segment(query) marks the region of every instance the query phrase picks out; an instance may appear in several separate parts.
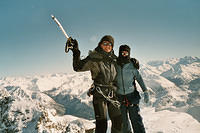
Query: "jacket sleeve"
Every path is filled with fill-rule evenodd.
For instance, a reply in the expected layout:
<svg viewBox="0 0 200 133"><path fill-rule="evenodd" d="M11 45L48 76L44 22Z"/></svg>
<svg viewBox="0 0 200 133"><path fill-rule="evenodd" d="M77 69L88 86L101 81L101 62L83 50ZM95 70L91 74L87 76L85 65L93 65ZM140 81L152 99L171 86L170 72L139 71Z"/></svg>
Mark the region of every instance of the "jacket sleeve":
<svg viewBox="0 0 200 133"><path fill-rule="evenodd" d="M80 72L87 71L91 70L90 63L91 65L91 62L89 58L89 56L82 60L80 58L80 50L76 50L78 51L74 51L73 54L73 67L74 71Z"/></svg>
<svg viewBox="0 0 200 133"><path fill-rule="evenodd" d="M138 70L135 69L135 77L141 88L142 88L143 92L147 91L146 85L144 83L143 79Z"/></svg>

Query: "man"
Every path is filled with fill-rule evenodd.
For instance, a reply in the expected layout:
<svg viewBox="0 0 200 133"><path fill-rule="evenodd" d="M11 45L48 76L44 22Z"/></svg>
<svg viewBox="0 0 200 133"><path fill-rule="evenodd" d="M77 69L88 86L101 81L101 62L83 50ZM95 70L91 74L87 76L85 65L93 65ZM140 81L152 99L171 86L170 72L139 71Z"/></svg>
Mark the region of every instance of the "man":
<svg viewBox="0 0 200 133"><path fill-rule="evenodd" d="M113 37L109 35L105 35L100 41L94 51L90 52L90 53L85 59L81 60L80 57L80 51L78 47L78 42L75 40L71 39L71 41L67 41L67 44L73 43L73 50L72 48L73 56L73 69L78 72L83 71L90 71L91 73L92 79L94 82L94 90L92 91L93 97L93 105L95 114L96 124L96 128L95 132L98 133L106 133L107 129L107 111L112 122L111 133L121 133L122 127L122 121L120 109L115 106L109 101L104 97L106 97L112 100L116 100L116 96L114 94L116 88L113 84L113 82L117 74L115 69L116 59L117 58L113 51L114 41Z"/></svg>
<svg viewBox="0 0 200 133"><path fill-rule="evenodd" d="M122 116L123 124L123 133L128 133L128 113L129 115L134 133L145 133L145 129L142 120L142 118L139 113L140 110L139 105L140 96L138 91L136 89L136 85L134 85L135 78L139 84L144 92L144 99L146 103L149 101L149 97L147 89L139 72L137 69L139 69L139 64L136 59L132 58L130 58L130 47L127 45L121 45L119 49L119 56L117 59L117 67L116 65L117 73L116 80L118 101L119 100L121 104L120 108Z"/></svg>

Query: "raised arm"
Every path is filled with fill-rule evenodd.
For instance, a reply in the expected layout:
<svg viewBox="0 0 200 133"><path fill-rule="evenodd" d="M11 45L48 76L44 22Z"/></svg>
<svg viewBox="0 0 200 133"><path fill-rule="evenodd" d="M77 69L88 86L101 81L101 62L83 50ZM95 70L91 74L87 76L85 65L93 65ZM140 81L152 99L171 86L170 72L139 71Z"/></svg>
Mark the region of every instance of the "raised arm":
<svg viewBox="0 0 200 133"><path fill-rule="evenodd" d="M73 67L74 71L80 72L78 71L89 71L90 69L90 65L88 65L92 62L88 59L90 58L88 57L82 60L80 59L80 55L81 53L78 47L78 43L76 39L72 39L71 37L71 39L67 41L66 46L70 44L68 43L72 43L73 44L73 48L71 49L73 53Z"/></svg>

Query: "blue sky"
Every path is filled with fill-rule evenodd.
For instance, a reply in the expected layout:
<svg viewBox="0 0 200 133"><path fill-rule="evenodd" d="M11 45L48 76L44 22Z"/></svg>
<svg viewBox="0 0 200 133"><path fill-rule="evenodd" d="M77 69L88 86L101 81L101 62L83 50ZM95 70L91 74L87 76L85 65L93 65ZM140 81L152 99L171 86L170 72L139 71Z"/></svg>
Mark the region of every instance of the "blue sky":
<svg viewBox="0 0 200 133"><path fill-rule="evenodd" d="M60 72L72 72L72 54L70 51L68 54L64 53L64 47L66 40L64 36L50 17L51 14L55 15L60 21L68 34L78 40L80 49L83 56L87 56L88 51L94 49L101 38L103 36L107 34L112 35L115 39L115 44L114 49L117 56L118 54L118 49L121 44L128 44L131 48L132 57L135 57L142 62L151 60L164 59L174 57L195 56L200 57L200 1L198 0L97 0L24 0L0 0L0 7L0 77L7 76L15 76L41 74Z"/></svg>

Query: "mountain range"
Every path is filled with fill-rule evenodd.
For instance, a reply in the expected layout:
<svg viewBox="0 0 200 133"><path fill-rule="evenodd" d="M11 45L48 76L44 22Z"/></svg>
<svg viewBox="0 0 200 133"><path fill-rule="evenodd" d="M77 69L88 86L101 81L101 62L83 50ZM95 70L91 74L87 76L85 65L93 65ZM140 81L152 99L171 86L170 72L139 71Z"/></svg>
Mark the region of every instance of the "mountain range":
<svg viewBox="0 0 200 133"><path fill-rule="evenodd" d="M4 77L0 78L0 132L5 132L41 133L45 132L49 133L53 132L60 133L66 132L67 133L76 133L81 132L92 133L95 127L94 120L94 114L92 104L92 97L87 97L87 92L92 83L90 72L74 72L70 73L60 73L44 75L27 76L19 77ZM150 93L150 103L146 104L141 99L141 112L147 132L154 133L176 133L178 132L185 133L189 132L194 133L200 132L200 59L196 57L187 56L182 58L171 58L163 60L151 61L140 65L140 70L139 70ZM137 87L143 99L143 93L137 83Z"/></svg>

